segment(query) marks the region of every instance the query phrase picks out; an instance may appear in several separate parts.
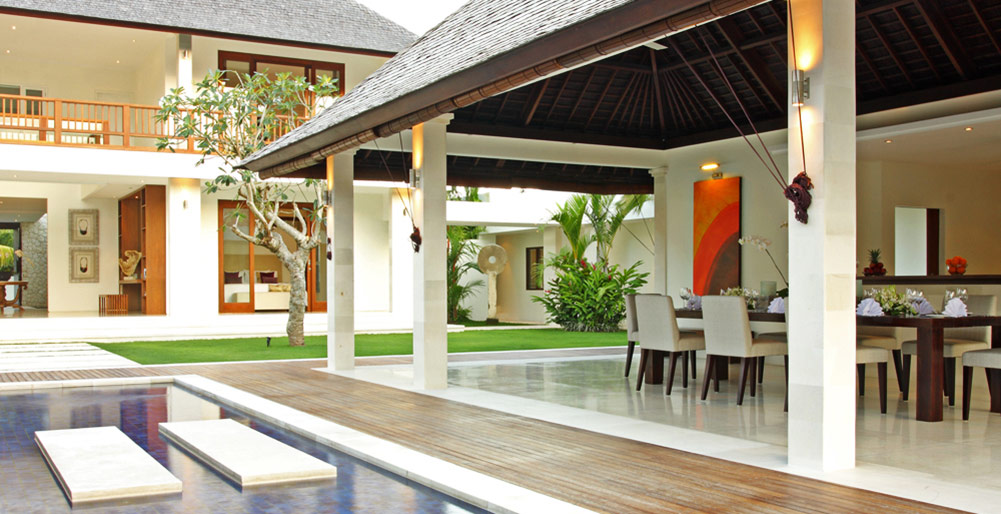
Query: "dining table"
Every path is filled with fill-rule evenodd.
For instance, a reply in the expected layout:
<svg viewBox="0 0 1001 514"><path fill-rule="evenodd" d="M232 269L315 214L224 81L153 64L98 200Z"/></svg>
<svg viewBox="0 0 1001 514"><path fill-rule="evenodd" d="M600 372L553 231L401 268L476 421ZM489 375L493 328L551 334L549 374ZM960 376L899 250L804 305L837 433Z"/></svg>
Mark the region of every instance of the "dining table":
<svg viewBox="0 0 1001 514"><path fill-rule="evenodd" d="M938 422L943 420L944 405L943 398L944 369L943 364L944 330L950 328L990 326L991 330L991 348L1001 348L1001 316L983 316L949 317L941 315L923 316L856 316L856 326L915 328L917 333L916 408L915 416L918 421ZM989 369L990 412L1001 413L1001 370ZM663 359L651 359L645 376L647 383L661 383L663 379ZM760 311L748 311L749 322L785 322L785 314ZM702 319L702 311L691 309L676 309L677 319ZM727 366L717 366L723 375L717 378L726 379Z"/></svg>

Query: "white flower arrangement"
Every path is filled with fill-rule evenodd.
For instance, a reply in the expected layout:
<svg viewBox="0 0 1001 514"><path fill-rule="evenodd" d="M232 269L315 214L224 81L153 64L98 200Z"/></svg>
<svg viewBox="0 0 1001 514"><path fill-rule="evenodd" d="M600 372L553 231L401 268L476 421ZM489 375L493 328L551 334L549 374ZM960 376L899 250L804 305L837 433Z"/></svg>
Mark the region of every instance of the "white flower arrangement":
<svg viewBox="0 0 1001 514"><path fill-rule="evenodd" d="M754 235L744 238L738 239L738 243L743 246L752 246L766 253L770 259L773 265L787 287L788 287L788 282L771 253L768 247L772 244L770 240L761 236Z"/></svg>
<svg viewBox="0 0 1001 514"><path fill-rule="evenodd" d="M747 308L752 310L756 307L758 292L750 289L739 287L732 287L721 291L720 290L720 295L725 296L739 296L744 298L747 303Z"/></svg>

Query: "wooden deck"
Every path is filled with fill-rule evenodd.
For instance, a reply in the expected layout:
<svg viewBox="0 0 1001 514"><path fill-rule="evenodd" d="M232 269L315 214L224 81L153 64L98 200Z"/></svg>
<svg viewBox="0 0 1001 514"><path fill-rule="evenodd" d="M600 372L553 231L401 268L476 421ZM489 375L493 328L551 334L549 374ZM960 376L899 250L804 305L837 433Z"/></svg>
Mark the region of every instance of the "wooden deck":
<svg viewBox="0 0 1001 514"><path fill-rule="evenodd" d="M8 382L190 374L200 375L499 479L596 511L617 513L698 511L719 512L879 512L883 513L956 512L941 507L791 475L544 422L315 371L325 361L149 367L137 368L0 374L0 382Z"/></svg>

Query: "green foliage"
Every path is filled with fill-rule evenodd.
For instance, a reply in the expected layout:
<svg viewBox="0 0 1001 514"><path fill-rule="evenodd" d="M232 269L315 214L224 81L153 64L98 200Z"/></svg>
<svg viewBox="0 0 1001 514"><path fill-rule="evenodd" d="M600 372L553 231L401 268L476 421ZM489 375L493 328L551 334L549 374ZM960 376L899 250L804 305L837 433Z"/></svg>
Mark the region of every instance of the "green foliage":
<svg viewBox="0 0 1001 514"><path fill-rule="evenodd" d="M471 312L469 308L462 307L462 301L471 295L475 289L484 286L483 280L478 279L462 284L462 278L468 270L479 270L474 258L479 247L467 237L467 229L473 227L449 226L447 230L447 239L448 245L446 258L447 272L447 322L456 323L468 320Z"/></svg>
<svg viewBox="0 0 1001 514"><path fill-rule="evenodd" d="M565 250L549 259L546 265L556 268L556 276L542 296L535 296L532 300L543 305L546 310L549 321L559 324L564 330L586 332L611 332L619 330L618 326L625 316L624 295L636 293L646 282L647 273L637 272L640 262L622 270L618 265L609 265L605 260L589 264L586 259L576 259L571 250Z"/></svg>
<svg viewBox="0 0 1001 514"><path fill-rule="evenodd" d="M911 302L907 300L905 293L898 293L893 285L883 289L875 290L872 297L881 307L885 315L894 316L899 316L918 315L917 311Z"/></svg>
<svg viewBox="0 0 1001 514"><path fill-rule="evenodd" d="M10 246L0 245L0 272L14 272L16 268L16 263L15 250Z"/></svg>
<svg viewBox="0 0 1001 514"><path fill-rule="evenodd" d="M14 229L0 229L0 246L14 247Z"/></svg>
<svg viewBox="0 0 1001 514"><path fill-rule="evenodd" d="M623 195L617 202L613 195L589 194L591 195L575 195L570 198L552 215L551 220L559 224L569 244L574 259L580 259L591 244L596 244L596 256L599 261L606 260L613 242L627 215L640 209L648 199L648 195ZM584 226L585 218L591 227L589 232Z"/></svg>

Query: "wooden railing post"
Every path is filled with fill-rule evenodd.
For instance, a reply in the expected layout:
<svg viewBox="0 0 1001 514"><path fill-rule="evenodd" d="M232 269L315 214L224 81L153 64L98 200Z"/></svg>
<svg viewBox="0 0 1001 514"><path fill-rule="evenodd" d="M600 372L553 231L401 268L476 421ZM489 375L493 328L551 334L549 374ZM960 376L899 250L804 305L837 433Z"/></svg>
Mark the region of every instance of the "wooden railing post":
<svg viewBox="0 0 1001 514"><path fill-rule="evenodd" d="M130 147L131 115L130 106L126 104L123 107L122 115L123 117L122 127L123 135L123 147L127 148Z"/></svg>
<svg viewBox="0 0 1001 514"><path fill-rule="evenodd" d="M53 115L54 125L54 144L61 144L62 128L62 101L57 98L54 102L54 111Z"/></svg>

